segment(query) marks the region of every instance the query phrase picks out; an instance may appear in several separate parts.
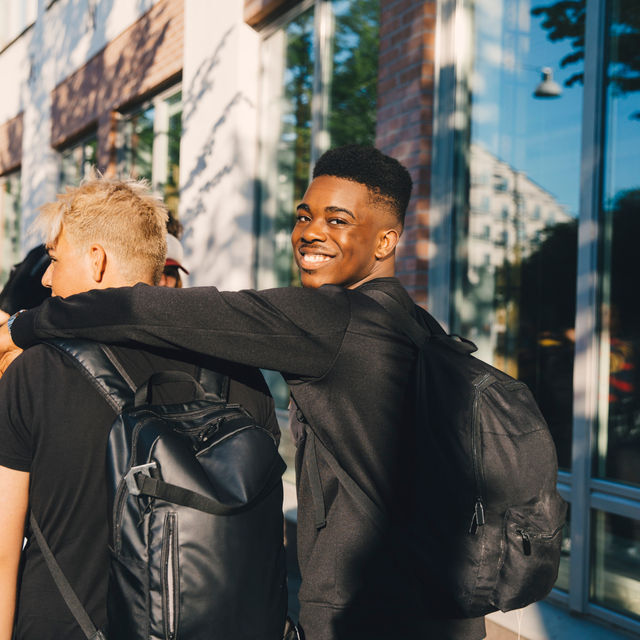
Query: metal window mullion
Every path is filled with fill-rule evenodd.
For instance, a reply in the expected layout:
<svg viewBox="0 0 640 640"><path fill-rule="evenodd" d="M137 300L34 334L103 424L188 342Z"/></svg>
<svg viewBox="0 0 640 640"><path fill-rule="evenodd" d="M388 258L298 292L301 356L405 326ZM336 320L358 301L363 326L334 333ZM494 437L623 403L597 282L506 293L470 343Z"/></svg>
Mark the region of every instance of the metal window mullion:
<svg viewBox="0 0 640 640"><path fill-rule="evenodd" d="M458 247L455 218L457 210L464 207L468 193L467 185L469 144L470 100L473 49L472 6L465 0L439 0L437 6L433 136L433 148L429 221L430 234L428 308L449 329L456 307L456 297L459 293L457 280L452 277L452 266L457 255Z"/></svg>
<svg viewBox="0 0 640 640"><path fill-rule="evenodd" d="M569 598L569 606L573 611L586 612L589 594L590 526L590 493L589 488L594 430L598 416L599 357L598 322L598 266L599 214L601 198L604 130L604 57L606 30L606 0L586 0L584 81L580 186L580 209L578 239L578 268L576 302L576 340L574 370L574 407L572 461L571 560Z"/></svg>
<svg viewBox="0 0 640 640"><path fill-rule="evenodd" d="M434 72L433 143L431 181L431 196L429 205L429 266L427 298L429 311L448 327L450 314L451 258L453 247L452 228L453 224L455 179L454 168L455 127L451 125L450 114L455 113L456 78L455 21L457 0L441 0L437 1Z"/></svg>
<svg viewBox="0 0 640 640"><path fill-rule="evenodd" d="M333 69L333 43L335 27L335 22L331 0L317 0L315 7L314 36L314 48L315 52L312 106L311 149L309 170L311 179L311 174L318 159L330 146L330 137L328 127L330 104L330 94Z"/></svg>

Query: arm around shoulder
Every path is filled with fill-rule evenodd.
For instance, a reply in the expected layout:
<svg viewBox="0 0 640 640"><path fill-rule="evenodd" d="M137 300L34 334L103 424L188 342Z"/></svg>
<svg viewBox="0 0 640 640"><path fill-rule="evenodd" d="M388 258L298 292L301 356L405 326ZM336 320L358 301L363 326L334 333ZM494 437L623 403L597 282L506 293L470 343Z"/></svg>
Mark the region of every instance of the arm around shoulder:
<svg viewBox="0 0 640 640"><path fill-rule="evenodd" d="M39 340L55 337L71 337L93 339L101 342L148 346L188 351L253 366L313 377L322 375L332 363L350 317L349 302L342 292L324 293L317 290L287 288L258 291L221 292L213 287L173 289L141 285L88 292L65 298L51 298L36 309L25 312L14 321L11 333L17 345L23 349Z"/></svg>

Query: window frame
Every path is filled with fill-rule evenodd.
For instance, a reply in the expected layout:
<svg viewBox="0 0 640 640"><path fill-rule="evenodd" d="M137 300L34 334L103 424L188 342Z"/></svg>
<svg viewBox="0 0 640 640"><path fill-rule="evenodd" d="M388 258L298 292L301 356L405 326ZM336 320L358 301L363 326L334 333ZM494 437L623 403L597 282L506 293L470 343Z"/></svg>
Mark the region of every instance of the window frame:
<svg viewBox="0 0 640 640"><path fill-rule="evenodd" d="M117 134L116 159L116 165L118 174L123 175L126 164L124 137L123 127L132 117L152 107L157 110L157 105L165 101L172 96L183 91L182 82L178 82L162 90L143 100L119 109L116 113L118 121ZM153 190L157 187L153 177L154 167L153 153L155 147L152 146L152 177L151 181ZM184 95L180 99L181 110L184 110ZM154 131L155 129L155 115L154 117ZM154 145L157 143L154 138Z"/></svg>
<svg viewBox="0 0 640 640"><path fill-rule="evenodd" d="M68 185L62 183L63 172L63 168L65 160L65 154L72 153L81 146L85 147L87 143L91 140L95 141L96 148L94 168L97 166L98 146L98 129L94 127L78 137L74 137L73 141L62 146L56 149L58 157L58 175L57 186L59 190ZM86 165L88 161L86 157L83 148L82 155L82 165L77 183L69 186L78 186L78 183L89 175Z"/></svg>

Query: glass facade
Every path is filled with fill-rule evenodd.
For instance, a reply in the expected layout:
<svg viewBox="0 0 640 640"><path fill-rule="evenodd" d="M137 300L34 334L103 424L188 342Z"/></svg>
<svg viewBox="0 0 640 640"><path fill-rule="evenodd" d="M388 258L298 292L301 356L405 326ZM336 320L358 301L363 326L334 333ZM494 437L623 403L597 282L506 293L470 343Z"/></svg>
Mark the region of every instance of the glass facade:
<svg viewBox="0 0 640 640"><path fill-rule="evenodd" d="M491 2L481 0L467 7L472 20L473 51L471 56L468 139L464 167L459 178L463 183L465 205L457 212L454 275L454 331L472 339L479 347L478 356L531 386L555 438L561 468L570 468L571 450L576 280L577 229L581 132L582 88L578 82L562 87L560 96L539 91L542 68L561 84L571 79L572 71L563 68L562 61L569 53L569 46L548 41L544 20L527 0Z"/></svg>
<svg viewBox="0 0 640 640"><path fill-rule="evenodd" d="M147 179L157 193L161 194L173 218L178 219L179 187L179 164L180 142L182 131L182 94L180 89L174 88L155 97L138 108L123 115L119 127L120 141L118 151L118 170L121 175Z"/></svg>
<svg viewBox="0 0 640 640"><path fill-rule="evenodd" d="M0 288L5 284L13 265L20 261L21 253L21 186L20 171L16 171L0 176Z"/></svg>
<svg viewBox="0 0 640 640"><path fill-rule="evenodd" d="M455 195L451 209L451 270L447 298L452 330L477 342L480 357L530 385L548 422L558 449L560 489L571 505L565 530L559 576L551 598L582 614L592 614L640 634L640 309L635 282L640 269L640 260L634 246L640 231L640 184L637 149L640 142L640 13L635 0L599 0L543 3L532 0L458 0L451 3L463 18L445 33L471 44L456 51L456 105L464 115L463 122L446 133L457 150L452 172Z"/></svg>
<svg viewBox="0 0 640 640"><path fill-rule="evenodd" d="M601 261L601 324L602 328L600 397L601 401L595 464L595 476L640 486L640 299L637 294L636 281L640 268L640 259L635 244L640 234L640 176L638 172L638 144L640 140L640 66L637 60L637 52L640 48L640 12L635 4L635 12L626 0L614 0L610 3L607 36L607 46L605 138L605 161L600 225Z"/></svg>

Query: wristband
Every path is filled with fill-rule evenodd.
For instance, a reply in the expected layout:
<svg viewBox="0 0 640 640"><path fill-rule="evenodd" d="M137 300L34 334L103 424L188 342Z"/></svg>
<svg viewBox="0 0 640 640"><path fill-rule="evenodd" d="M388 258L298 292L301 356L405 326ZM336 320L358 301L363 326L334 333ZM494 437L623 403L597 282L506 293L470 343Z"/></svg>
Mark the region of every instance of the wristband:
<svg viewBox="0 0 640 640"><path fill-rule="evenodd" d="M7 324L7 329L8 327L9 334L13 342L13 336L12 338L11 331L12 325L16 318L22 313L26 311L26 309L21 309L15 313L8 319Z"/></svg>

